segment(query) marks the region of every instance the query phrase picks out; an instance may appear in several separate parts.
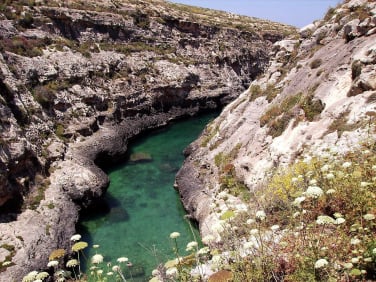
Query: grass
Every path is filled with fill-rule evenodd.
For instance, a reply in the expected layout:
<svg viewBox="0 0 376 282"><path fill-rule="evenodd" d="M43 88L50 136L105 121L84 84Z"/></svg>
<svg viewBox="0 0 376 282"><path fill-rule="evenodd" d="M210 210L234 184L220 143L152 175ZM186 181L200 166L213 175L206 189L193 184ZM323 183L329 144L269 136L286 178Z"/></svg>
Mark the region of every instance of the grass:
<svg viewBox="0 0 376 282"><path fill-rule="evenodd" d="M27 38L23 36L17 36L19 35L8 38L3 38L0 42L0 49L3 53L5 51L14 53L21 56L32 57L41 56L43 53L42 49L50 43L49 39L35 39Z"/></svg>
<svg viewBox="0 0 376 282"><path fill-rule="evenodd" d="M318 58L319 59L313 59L315 60L311 61L310 66L311 69L315 69L321 66L322 62L322 60Z"/></svg>
<svg viewBox="0 0 376 282"><path fill-rule="evenodd" d="M304 112L304 120L312 121L323 111L324 107L323 103L319 99L315 99L313 93L315 89L311 89L308 94L304 95L301 92L295 95L288 96L278 105L274 105L265 112L260 118L260 127L268 126L268 134L274 137L280 136L285 130L292 119L297 118L296 114L298 109L302 109ZM300 119L296 119L294 123L299 122Z"/></svg>

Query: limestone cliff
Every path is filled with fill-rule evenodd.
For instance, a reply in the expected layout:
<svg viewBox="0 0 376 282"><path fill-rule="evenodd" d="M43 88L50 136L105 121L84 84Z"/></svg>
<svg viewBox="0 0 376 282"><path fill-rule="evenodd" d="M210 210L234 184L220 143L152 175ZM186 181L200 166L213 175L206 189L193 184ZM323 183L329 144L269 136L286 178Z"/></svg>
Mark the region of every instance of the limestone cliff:
<svg viewBox="0 0 376 282"><path fill-rule="evenodd" d="M108 185L108 178L97 165L121 157L127 149L127 141L144 130L164 125L170 120L221 107L241 93L268 65L273 43L294 32L295 28L262 20L169 3L161 0L139 1L126 0L120 1L20 1L0 3L0 124L1 130L0 147L0 262L9 262L1 267L0 280L17 281L30 270L45 267L49 253L56 248L65 247L74 231L79 209L90 204L93 198L100 196Z"/></svg>
<svg viewBox="0 0 376 282"><path fill-rule="evenodd" d="M269 175L279 167L290 164L305 153L314 151L318 155L329 147L336 147L341 154L354 147L366 136L374 138L374 132L370 132L369 125L374 123L376 88L376 3L372 1L347 1L339 7L329 10L325 18L312 24L301 30L299 38L279 41L274 44L272 52L272 60L264 75L253 81L249 88L223 110L222 114L206 128L201 137L186 149L187 158L176 179L176 185L181 194L182 200L189 213L200 222L202 235L212 234L217 235L216 224L221 213L245 203L248 210L255 206L244 196L260 189L267 180ZM225 204L221 197L223 192L232 199Z"/></svg>

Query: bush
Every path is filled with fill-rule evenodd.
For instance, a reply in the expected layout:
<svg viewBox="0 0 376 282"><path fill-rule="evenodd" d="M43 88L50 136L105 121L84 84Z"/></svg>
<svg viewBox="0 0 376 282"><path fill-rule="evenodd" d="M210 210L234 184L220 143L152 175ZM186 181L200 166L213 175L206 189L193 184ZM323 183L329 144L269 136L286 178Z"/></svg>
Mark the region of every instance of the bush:
<svg viewBox="0 0 376 282"><path fill-rule="evenodd" d="M18 20L18 23L21 27L26 28L31 28L34 22L34 18L33 17L30 13L26 13L23 17Z"/></svg>
<svg viewBox="0 0 376 282"><path fill-rule="evenodd" d="M54 104L54 101L56 97L55 92L52 88L45 85L42 85L35 87L33 91L33 95L35 99L43 108L48 110L51 109Z"/></svg>
<svg viewBox="0 0 376 282"><path fill-rule="evenodd" d="M316 59L314 60L310 63L310 67L311 69L315 69L319 67L320 67L321 63L322 65L322 60L320 59Z"/></svg>

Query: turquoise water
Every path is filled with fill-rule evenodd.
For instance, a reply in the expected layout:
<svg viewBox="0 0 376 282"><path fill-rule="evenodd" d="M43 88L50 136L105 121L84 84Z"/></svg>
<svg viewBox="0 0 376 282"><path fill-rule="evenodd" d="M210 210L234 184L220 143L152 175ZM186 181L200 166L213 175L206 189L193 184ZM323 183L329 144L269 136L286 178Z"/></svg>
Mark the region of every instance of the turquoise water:
<svg viewBox="0 0 376 282"><path fill-rule="evenodd" d="M177 193L173 188L175 176L184 159L182 152L187 145L196 139L207 123L214 118L214 113L202 116L177 122L167 127L151 133L130 144L129 149L129 154L142 153L150 155L152 160L141 162L131 162L128 158L121 164L109 169L110 185L104 199L105 209L102 208L97 212L82 216L78 230L90 244L100 244L99 248L91 251L90 256L96 252L103 255L105 262L111 261L114 266L118 257L127 257L133 265L130 269L132 273L133 281L148 281L152 270L159 264L174 258L169 234L176 231L182 234L178 239L182 256L187 243L194 240L189 224L184 218L185 212Z"/></svg>

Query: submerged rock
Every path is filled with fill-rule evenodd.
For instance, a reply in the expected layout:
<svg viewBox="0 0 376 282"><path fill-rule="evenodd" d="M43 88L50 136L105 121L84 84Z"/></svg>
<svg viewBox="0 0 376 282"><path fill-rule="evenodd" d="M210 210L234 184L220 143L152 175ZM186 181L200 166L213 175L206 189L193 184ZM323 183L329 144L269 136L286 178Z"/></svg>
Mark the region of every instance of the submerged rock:
<svg viewBox="0 0 376 282"><path fill-rule="evenodd" d="M153 160L151 155L149 153L143 152L135 152L137 153L132 153L129 160L134 163L143 162L149 162Z"/></svg>

